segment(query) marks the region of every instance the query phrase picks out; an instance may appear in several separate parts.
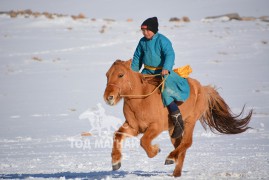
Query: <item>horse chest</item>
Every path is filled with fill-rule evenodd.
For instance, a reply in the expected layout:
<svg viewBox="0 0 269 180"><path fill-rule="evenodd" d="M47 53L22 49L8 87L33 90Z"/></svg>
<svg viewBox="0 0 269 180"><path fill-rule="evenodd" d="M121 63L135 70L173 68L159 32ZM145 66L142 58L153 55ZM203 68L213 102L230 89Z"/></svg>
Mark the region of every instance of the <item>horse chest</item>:
<svg viewBox="0 0 269 180"><path fill-rule="evenodd" d="M133 114L127 117L129 117L127 121L136 129L138 129L140 133L142 133L148 128L150 124L155 123L161 120L162 114L163 116L162 111L159 107L163 107L162 102L156 99L160 97L149 96L151 97L144 99L137 99L127 100L126 99L125 104L128 108L126 108L127 112Z"/></svg>
<svg viewBox="0 0 269 180"><path fill-rule="evenodd" d="M146 116L144 111L142 110L134 113L135 118L135 122L139 128L139 129L143 130L147 128L148 127L148 123L146 119L145 120L145 116Z"/></svg>

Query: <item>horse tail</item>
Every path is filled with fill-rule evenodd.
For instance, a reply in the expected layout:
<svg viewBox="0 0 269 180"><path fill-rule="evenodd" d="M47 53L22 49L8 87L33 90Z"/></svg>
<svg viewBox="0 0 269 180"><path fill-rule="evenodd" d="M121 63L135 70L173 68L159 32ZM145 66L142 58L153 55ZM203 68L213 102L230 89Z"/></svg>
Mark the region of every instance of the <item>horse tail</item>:
<svg viewBox="0 0 269 180"><path fill-rule="evenodd" d="M250 128L248 125L251 119L252 114L253 110L251 109L248 114L248 115L242 118L240 118L244 111L245 105L243 108L240 113L236 115L231 112L230 108L219 94L215 88L210 86L205 86L204 89L206 94L207 104L206 109L204 113L200 119L201 123L206 130L207 125L208 126L212 132L216 133L229 134L236 134L241 133L245 131Z"/></svg>

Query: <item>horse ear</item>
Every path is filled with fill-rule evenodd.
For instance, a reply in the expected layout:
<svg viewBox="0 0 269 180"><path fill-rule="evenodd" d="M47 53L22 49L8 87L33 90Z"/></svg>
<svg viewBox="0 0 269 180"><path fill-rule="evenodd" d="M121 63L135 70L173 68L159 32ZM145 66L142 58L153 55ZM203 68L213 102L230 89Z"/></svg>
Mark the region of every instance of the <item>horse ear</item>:
<svg viewBox="0 0 269 180"><path fill-rule="evenodd" d="M122 62L122 61L118 59L112 64L115 65Z"/></svg>
<svg viewBox="0 0 269 180"><path fill-rule="evenodd" d="M126 61L125 64L127 68L130 68L131 67L132 59L130 59Z"/></svg>

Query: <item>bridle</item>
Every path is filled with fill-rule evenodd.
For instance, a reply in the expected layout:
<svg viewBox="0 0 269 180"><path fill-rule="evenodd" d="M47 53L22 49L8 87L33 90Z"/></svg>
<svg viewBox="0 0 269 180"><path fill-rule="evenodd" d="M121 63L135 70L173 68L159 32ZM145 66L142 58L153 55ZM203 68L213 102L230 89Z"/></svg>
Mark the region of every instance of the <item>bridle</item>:
<svg viewBox="0 0 269 180"><path fill-rule="evenodd" d="M121 87L116 84L112 83L107 84L107 88L109 86L114 86L118 88L119 90L119 94L121 97Z"/></svg>

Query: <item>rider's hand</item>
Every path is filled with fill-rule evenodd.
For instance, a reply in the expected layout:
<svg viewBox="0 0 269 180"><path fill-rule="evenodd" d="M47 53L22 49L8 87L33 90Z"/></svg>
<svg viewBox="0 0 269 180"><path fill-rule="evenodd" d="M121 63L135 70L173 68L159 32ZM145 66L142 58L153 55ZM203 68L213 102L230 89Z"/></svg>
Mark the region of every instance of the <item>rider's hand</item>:
<svg viewBox="0 0 269 180"><path fill-rule="evenodd" d="M162 76L168 75L169 73L169 71L165 69L163 69L161 73Z"/></svg>

